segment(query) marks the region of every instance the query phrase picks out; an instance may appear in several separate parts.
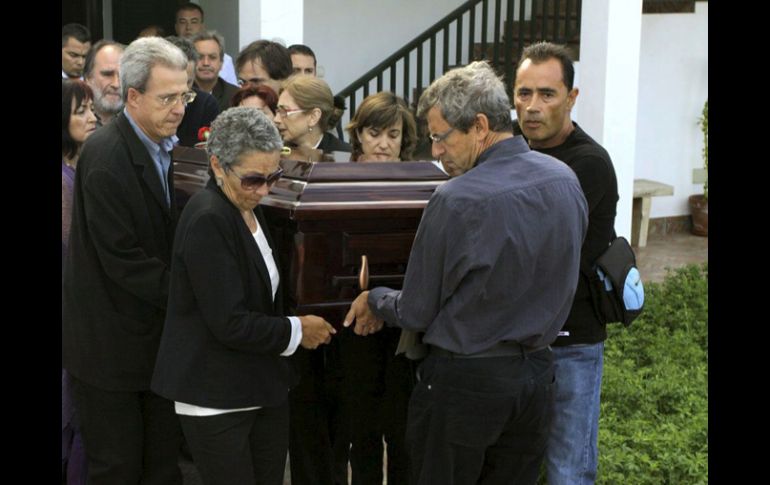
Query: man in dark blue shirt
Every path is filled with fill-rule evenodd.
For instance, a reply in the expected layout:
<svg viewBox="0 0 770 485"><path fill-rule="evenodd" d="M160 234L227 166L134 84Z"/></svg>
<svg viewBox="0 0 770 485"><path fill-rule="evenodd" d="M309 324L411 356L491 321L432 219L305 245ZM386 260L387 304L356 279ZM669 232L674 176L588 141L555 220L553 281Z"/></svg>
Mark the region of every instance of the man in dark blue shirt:
<svg viewBox="0 0 770 485"><path fill-rule="evenodd" d="M434 82L421 97L417 115L426 116L434 155L453 178L435 191L425 210L413 244L402 292L379 287L358 296L345 319L346 327L356 320L355 332L363 335L378 331L384 321L393 326L423 333L430 352L418 371L419 380L410 401L406 440L411 462L412 485L444 483L535 483L546 446L554 372L550 347L567 316L577 284L580 250L587 228L587 206L576 176L567 166L553 158L530 150L523 137L513 137L509 101L503 84L486 62L478 62L451 71Z"/></svg>

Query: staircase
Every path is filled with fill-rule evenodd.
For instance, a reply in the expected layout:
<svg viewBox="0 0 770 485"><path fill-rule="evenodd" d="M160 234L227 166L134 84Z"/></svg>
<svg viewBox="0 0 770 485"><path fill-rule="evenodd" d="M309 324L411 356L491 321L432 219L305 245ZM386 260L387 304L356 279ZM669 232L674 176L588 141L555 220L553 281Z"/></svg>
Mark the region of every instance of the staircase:
<svg viewBox="0 0 770 485"><path fill-rule="evenodd" d="M339 92L348 109L338 125L338 132L348 122L363 99L369 95L385 90L393 92L415 107L423 90L434 80L453 67L465 65L473 61L487 59L502 76L511 96L516 65L523 48L530 44L542 40L568 45L576 61L579 57L580 21L582 0L470 0L457 8L410 42Z"/></svg>

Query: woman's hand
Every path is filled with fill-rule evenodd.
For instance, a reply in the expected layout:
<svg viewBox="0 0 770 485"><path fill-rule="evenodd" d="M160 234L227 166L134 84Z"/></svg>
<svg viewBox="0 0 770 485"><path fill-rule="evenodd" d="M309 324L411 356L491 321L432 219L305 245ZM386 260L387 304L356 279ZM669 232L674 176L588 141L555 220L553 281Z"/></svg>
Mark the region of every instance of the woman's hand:
<svg viewBox="0 0 770 485"><path fill-rule="evenodd" d="M300 345L307 349L314 349L323 344L328 344L331 340L331 336L337 332L328 322L319 316L311 315L299 316L302 329L302 337Z"/></svg>

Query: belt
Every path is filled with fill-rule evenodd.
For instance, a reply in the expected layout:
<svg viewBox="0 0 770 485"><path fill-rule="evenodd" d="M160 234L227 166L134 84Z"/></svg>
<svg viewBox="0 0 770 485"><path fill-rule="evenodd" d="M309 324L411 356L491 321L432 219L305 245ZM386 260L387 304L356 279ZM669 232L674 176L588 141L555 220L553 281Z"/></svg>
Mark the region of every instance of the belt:
<svg viewBox="0 0 770 485"><path fill-rule="evenodd" d="M501 342L494 345L486 350L470 354L463 354L452 352L442 348L432 345L430 347L430 353L442 357L446 357L459 359L476 358L508 357L515 356L521 356L525 359L527 355L536 353L546 349L550 349L549 345L537 347L528 347L518 343L519 342Z"/></svg>

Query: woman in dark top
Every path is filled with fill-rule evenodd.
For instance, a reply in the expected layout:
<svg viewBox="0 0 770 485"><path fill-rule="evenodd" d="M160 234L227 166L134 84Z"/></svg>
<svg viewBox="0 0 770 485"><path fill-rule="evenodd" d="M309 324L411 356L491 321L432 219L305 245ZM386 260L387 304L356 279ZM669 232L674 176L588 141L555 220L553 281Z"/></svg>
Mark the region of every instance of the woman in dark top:
<svg viewBox="0 0 770 485"><path fill-rule="evenodd" d="M66 256L71 221L75 170L80 151L86 139L95 131L97 119L93 110L93 96L91 88L84 82L79 80L62 80L62 264ZM62 368L62 478L66 483L74 485L84 484L87 476L87 462L83 448L81 433L76 419L69 375Z"/></svg>
<svg viewBox="0 0 770 485"><path fill-rule="evenodd" d="M334 331L329 323L317 316L284 317L278 258L273 257L274 246L258 204L281 175L279 158L282 142L274 125L261 111L245 107L227 109L213 123L207 146L212 176L204 189L194 195L184 208L177 227L173 249L167 314L151 387L156 393L173 401L195 463L205 484L282 484L288 443L288 415L287 394L291 383L287 356L292 355L299 345L310 349L329 342Z"/></svg>
<svg viewBox="0 0 770 485"><path fill-rule="evenodd" d="M415 120L405 101L400 97L390 92L381 92L369 96L362 102L351 121L346 128L350 137L353 150L351 160L360 162L373 161L399 161L412 160L414 150L417 144L417 133Z"/></svg>
<svg viewBox="0 0 770 485"><path fill-rule="evenodd" d="M355 335L351 329L347 329L341 341L343 362L346 370L344 387L351 412L351 460L353 484L381 484L383 480L383 437L387 448L387 483L408 484L408 462L405 439L408 403L414 384L414 363L401 354L395 356L401 329L385 326L381 331L369 336ZM381 92L369 96L362 102L347 128L353 148L353 161L360 162L410 161L417 141L415 119L404 100L390 92Z"/></svg>
<svg viewBox="0 0 770 485"><path fill-rule="evenodd" d="M341 141L326 130L335 125L343 111L339 108L335 107L332 93L327 83L320 79L313 77L300 75L289 78L279 96L278 107L274 121L278 127L285 144L290 147L297 147L320 150L325 153L330 153L335 151L350 152L351 148L349 144Z"/></svg>

